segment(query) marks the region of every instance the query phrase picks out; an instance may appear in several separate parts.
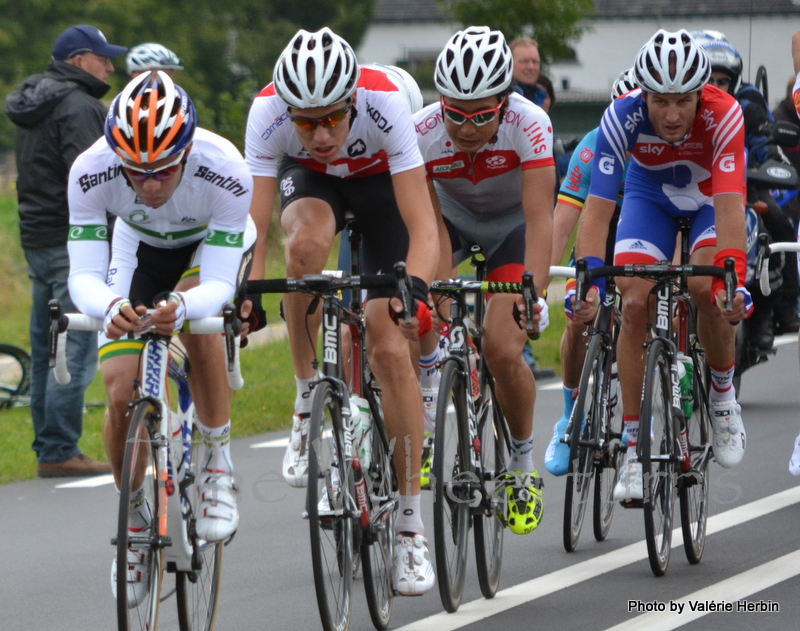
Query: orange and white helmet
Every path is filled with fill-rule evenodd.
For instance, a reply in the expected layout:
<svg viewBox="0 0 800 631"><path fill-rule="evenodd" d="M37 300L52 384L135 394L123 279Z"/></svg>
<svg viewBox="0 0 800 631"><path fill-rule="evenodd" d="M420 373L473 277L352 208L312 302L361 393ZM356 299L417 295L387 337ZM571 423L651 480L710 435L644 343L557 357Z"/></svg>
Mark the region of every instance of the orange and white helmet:
<svg viewBox="0 0 800 631"><path fill-rule="evenodd" d="M125 161L138 164L149 163L176 155L184 150L192 141L197 123L196 110L188 94L163 71L154 71L140 75L130 81L112 103L104 127L105 137L110 147Z"/></svg>

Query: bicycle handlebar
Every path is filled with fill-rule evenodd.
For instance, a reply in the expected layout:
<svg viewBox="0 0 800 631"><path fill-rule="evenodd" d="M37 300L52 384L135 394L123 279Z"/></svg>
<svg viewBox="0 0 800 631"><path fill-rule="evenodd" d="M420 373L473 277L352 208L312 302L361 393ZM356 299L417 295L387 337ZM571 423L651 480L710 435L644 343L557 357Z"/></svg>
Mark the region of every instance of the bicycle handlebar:
<svg viewBox="0 0 800 631"><path fill-rule="evenodd" d="M759 277L760 288L764 296L770 295L771 291L769 284L769 270L768 261L771 254L782 252L800 252L800 243L796 242L778 242L765 245L765 253L763 257L760 256L757 266L757 273Z"/></svg>

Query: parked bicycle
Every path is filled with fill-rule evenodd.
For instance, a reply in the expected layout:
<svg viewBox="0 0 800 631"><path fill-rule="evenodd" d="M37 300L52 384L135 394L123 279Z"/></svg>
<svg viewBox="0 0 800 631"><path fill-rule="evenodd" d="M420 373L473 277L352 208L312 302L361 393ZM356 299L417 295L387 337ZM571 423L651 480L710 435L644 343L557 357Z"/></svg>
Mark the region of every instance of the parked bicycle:
<svg viewBox="0 0 800 631"><path fill-rule="evenodd" d="M117 551L116 597L119 631L156 631L161 602L175 592L180 631L209 631L214 628L219 595L223 549L228 542L207 542L195 533L196 509L200 501L195 483L200 478L199 459L195 452L203 443L196 426L196 416L186 380L189 365L179 366L180 352L171 344L173 336L162 336L150 327L137 335L144 343L140 360L141 374L135 385L137 397L129 403L131 418L119 487L119 513L117 535L112 541ZM50 364L60 385L70 381L66 360L66 330L101 331L104 321L80 314L64 314L58 301L50 301ZM225 333L229 384L234 390L242 387L238 358L240 324L233 305L225 305L223 316L186 321L183 332L199 334ZM128 600L129 565L128 558L131 550L150 555L147 597L137 605ZM153 516L151 523L139 534L131 535L128 524L131 494L138 486L145 475L145 497ZM164 570L177 576L175 590L164 594ZM178 396L178 409L172 409L168 377L176 383Z"/></svg>
<svg viewBox="0 0 800 631"><path fill-rule="evenodd" d="M30 405L30 394L31 360L29 353L23 349L12 345L0 344L0 409L4 409L19 406Z"/></svg>

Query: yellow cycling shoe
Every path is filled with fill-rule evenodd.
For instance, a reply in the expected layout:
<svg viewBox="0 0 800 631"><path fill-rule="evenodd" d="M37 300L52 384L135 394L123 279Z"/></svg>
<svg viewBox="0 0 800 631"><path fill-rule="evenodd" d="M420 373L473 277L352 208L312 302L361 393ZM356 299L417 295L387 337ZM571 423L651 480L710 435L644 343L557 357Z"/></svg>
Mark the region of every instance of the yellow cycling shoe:
<svg viewBox="0 0 800 631"><path fill-rule="evenodd" d="M423 443L422 462L420 472L420 479L421 489L426 490L431 490L431 474L433 451L434 435L430 432L425 431L424 434Z"/></svg>
<svg viewBox="0 0 800 631"><path fill-rule="evenodd" d="M526 534L534 530L539 524L543 514L543 500L542 496L543 480L538 476L538 472L534 471L530 473L515 471L504 474L506 489L506 519L509 529L516 534Z"/></svg>

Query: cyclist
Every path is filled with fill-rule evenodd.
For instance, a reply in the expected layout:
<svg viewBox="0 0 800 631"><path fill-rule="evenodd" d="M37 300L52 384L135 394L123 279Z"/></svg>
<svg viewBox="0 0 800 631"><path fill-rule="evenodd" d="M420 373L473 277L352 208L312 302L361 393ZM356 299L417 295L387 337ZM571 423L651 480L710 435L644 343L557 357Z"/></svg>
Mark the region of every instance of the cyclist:
<svg viewBox="0 0 800 631"><path fill-rule="evenodd" d="M727 256L735 259L738 283L731 313L724 309L725 294L721 279L689 279L698 310L698 329L710 370L714 457L725 469L741 462L745 448L745 431L732 382L734 369L734 327L725 324L742 319L752 311L752 300L743 285L745 277L745 252L744 205L745 181L744 132L741 109L733 97L706 83L711 70L706 53L684 29L674 33L659 30L637 54L633 72L641 90L611 103L603 117L598 135L591 187L578 232L577 256L587 257L590 268L600 266L611 219L615 207L627 153L630 157L615 247L615 264L646 263L673 259L679 217L691 218L691 263L722 265ZM646 335L650 281L620 277L616 282L623 296L622 322L617 353L628 447L625 465L613 496L619 500L642 500L642 470L636 454L644 363L643 345ZM586 323L593 317L605 283L597 281L575 316Z"/></svg>
<svg viewBox="0 0 800 631"><path fill-rule="evenodd" d="M800 29L793 34L792 41L792 55L796 80L793 89L793 102L799 119L800 117ZM800 434L794 441L794 449L789 464L789 470L792 475L800 476ZM800 360L800 333L798 333L798 357ZM797 258L798 272L800 275L800 255L799 253ZM800 239L800 227L798 230L798 239Z"/></svg>
<svg viewBox="0 0 800 631"><path fill-rule="evenodd" d="M437 59L434 80L441 100L415 114L417 137L426 165L430 194L435 208L440 209L444 227L439 229L442 251L439 274L449 278L453 265L469 257L471 244L479 244L487 255L487 280L519 282L524 269L532 270L541 298L534 308L537 331L547 328L547 308L544 299L549 270L552 224L551 197L555 182L551 122L542 109L511 90L513 58L501 32L484 27L470 27L452 36ZM536 393L535 379L520 353L528 338L514 320L515 296L498 294L490 297L485 318L482 353L496 381L498 399L508 421L512 440L507 476L508 524L513 533L525 534L537 527L543 511L541 483L533 461L533 416Z"/></svg>
<svg viewBox="0 0 800 631"><path fill-rule="evenodd" d="M118 486L129 423L128 408L143 343L127 336L138 327L147 308L157 307L151 318L158 332L167 335L180 330L184 319L218 315L222 305L233 297L247 249L255 241L255 227L248 215L253 183L243 158L229 141L196 126L196 111L189 96L163 72L151 72L133 79L113 101L105 123L105 135L78 157L71 170L68 190L71 228L69 233L70 291L80 312L105 320L105 330L100 336L100 362L109 400L104 426L104 440ZM239 519L230 453L230 392L225 375L226 361L221 336L181 335L193 367L189 379L203 437L203 476L198 482L201 499L196 526L198 537L210 541L225 540L235 532ZM133 486L130 529L137 532L152 518L150 508L144 500L143 470ZM142 548L128 552L134 576L147 577L150 555ZM137 606L149 589L147 583L129 581L129 605ZM117 217L109 262L107 212ZM116 571L112 571L112 589L116 590Z"/></svg>
<svg viewBox="0 0 800 631"><path fill-rule="evenodd" d="M160 70L172 77L173 71L180 71L184 69L182 60L171 50L158 43L148 42L132 47L126 57L126 67L129 74L134 78L143 72L154 70Z"/></svg>
<svg viewBox="0 0 800 631"><path fill-rule="evenodd" d="M576 147L570 160L566 176L561 185L554 213L553 246L551 265L559 265L570 237L577 224L588 196L599 128L595 128L586 135ZM563 441L575 401L587 345L584 337L586 323L568 317L561 341L560 352L561 356L564 406L562 416L554 425L552 438L545 453L544 461L546 469L553 475L560 476L568 473L570 446ZM612 86L611 97L612 101L637 88L632 68L621 74ZM617 224L624 185L624 181L620 186L615 212L610 222L604 261L613 261L613 253ZM570 302L575 293L575 280L570 278L567 282L565 301ZM616 406L617 400L610 404Z"/></svg>
<svg viewBox="0 0 800 631"><path fill-rule="evenodd" d="M413 285L412 323L394 326L402 307L394 292L369 291L366 308L367 348L370 365L381 387L386 426L390 439L396 439L394 454L400 491L397 530L395 589L403 595L422 594L435 583L420 511L420 469L424 411L417 373L418 342L432 327L427 293L438 261L437 221L425 188L423 162L415 140L413 124L406 100L395 84L380 69L360 68L350 44L327 28L315 32L298 31L276 63L272 82L257 96L250 111L246 136L246 158L254 177L254 196L251 211L259 230L253 277L263 274L264 238L269 224L276 192L280 191L281 224L286 234L286 272L291 278L322 271L336 235L344 226L345 211L353 213L363 238L366 273L391 272L396 261L406 260ZM297 385L291 439L284 458L283 475L291 486L307 485L309 416L311 409L310 385L317 377L313 362L320 314L306 315L311 298L301 293L284 295L284 307Z"/></svg>

